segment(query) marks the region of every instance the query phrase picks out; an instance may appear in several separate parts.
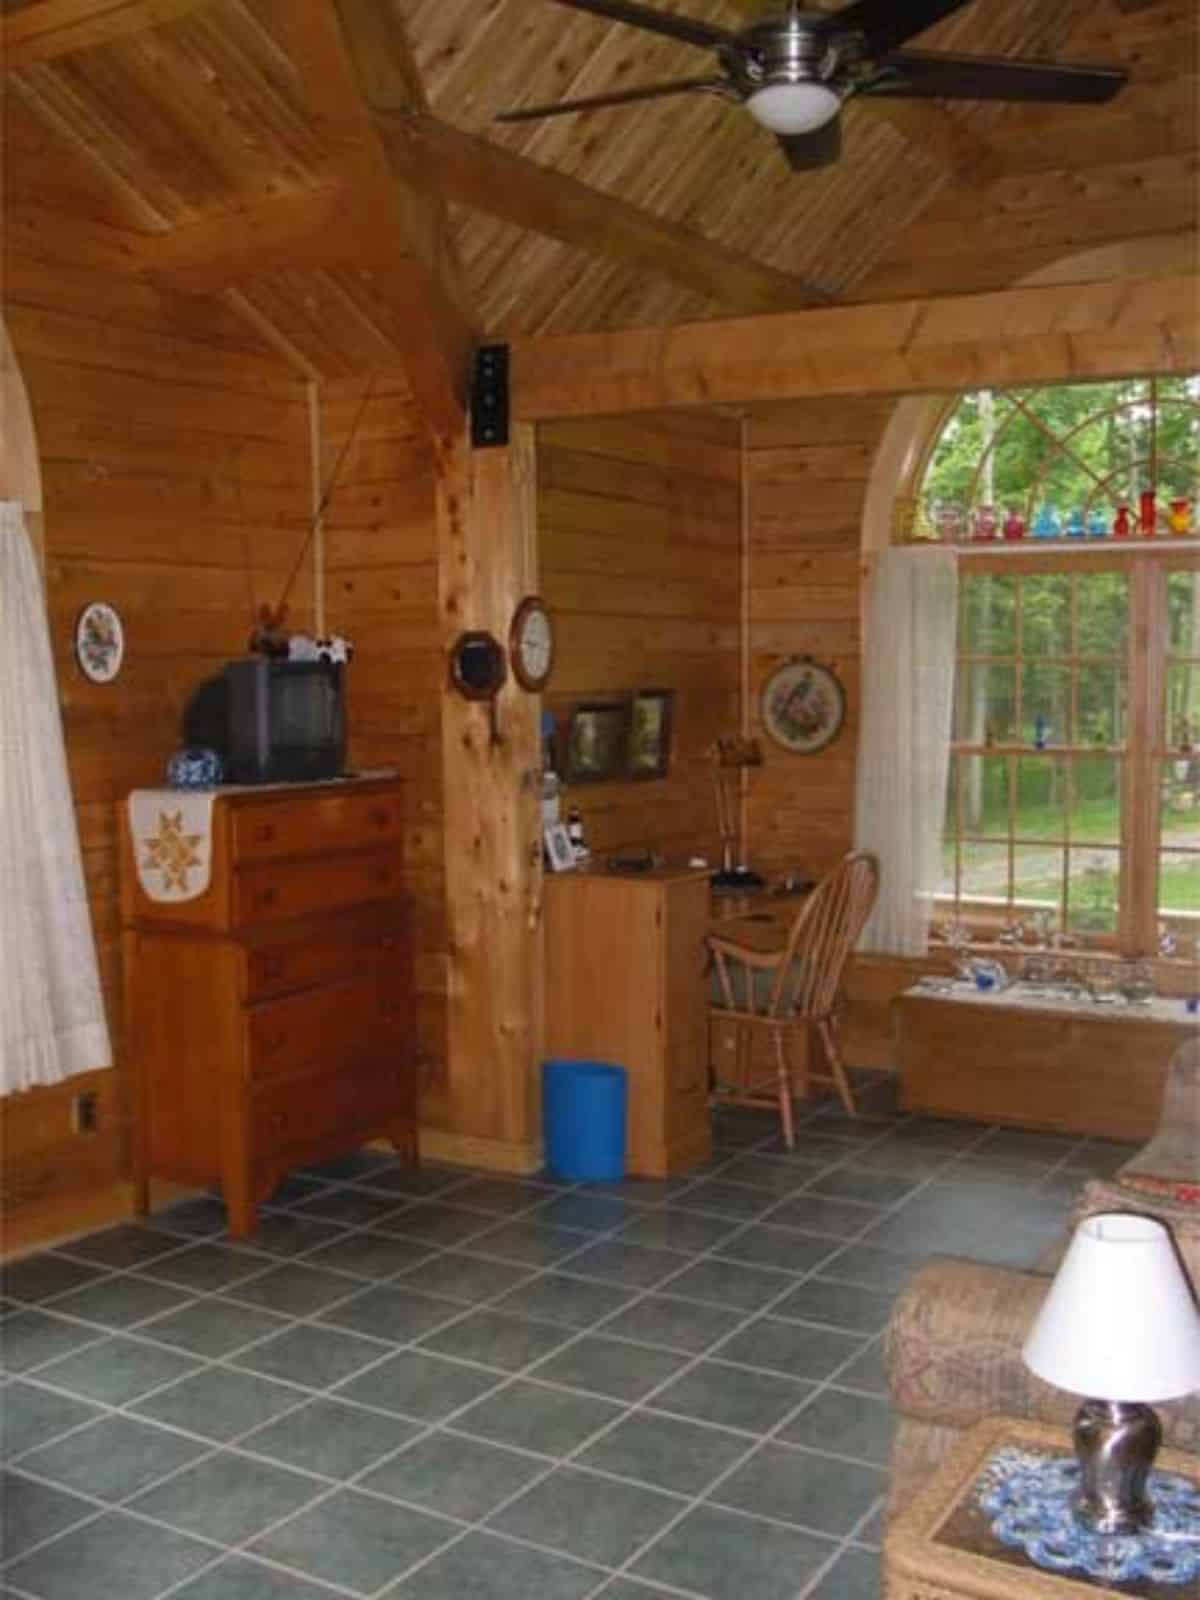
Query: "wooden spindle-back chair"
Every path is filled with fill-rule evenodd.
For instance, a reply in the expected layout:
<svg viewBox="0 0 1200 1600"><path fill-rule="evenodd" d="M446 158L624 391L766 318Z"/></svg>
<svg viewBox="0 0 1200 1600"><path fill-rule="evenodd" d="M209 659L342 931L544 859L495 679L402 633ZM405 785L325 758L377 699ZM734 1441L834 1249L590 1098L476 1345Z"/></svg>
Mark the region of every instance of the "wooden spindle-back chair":
<svg viewBox="0 0 1200 1600"><path fill-rule="evenodd" d="M778 1104L786 1146L794 1146L793 1096L807 1092L809 1080L833 1082L848 1114L857 1117L858 1111L834 1031L836 1000L845 962L871 910L878 892L879 870L876 858L867 852L852 852L808 895L783 940L767 948L761 924L731 922L728 934L714 928L708 938L721 998L710 1007L710 1021L731 1022L735 1030L737 1080L732 1098L747 1104ZM806 1047L799 1052L799 1069L788 1046L795 1030L816 1027L831 1071L813 1071ZM755 1028L769 1031L774 1054L773 1079L754 1079L752 1037Z"/></svg>

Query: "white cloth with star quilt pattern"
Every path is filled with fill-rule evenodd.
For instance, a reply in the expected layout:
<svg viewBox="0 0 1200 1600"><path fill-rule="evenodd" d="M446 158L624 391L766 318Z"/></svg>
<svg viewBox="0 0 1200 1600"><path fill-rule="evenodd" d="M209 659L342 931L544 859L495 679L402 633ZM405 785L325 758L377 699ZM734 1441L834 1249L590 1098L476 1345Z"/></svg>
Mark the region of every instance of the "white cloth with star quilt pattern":
<svg viewBox="0 0 1200 1600"><path fill-rule="evenodd" d="M211 873L211 829L216 789L192 791L165 788L134 790L128 798L130 832L139 882L147 897L156 902L183 902L197 898L207 890Z"/></svg>

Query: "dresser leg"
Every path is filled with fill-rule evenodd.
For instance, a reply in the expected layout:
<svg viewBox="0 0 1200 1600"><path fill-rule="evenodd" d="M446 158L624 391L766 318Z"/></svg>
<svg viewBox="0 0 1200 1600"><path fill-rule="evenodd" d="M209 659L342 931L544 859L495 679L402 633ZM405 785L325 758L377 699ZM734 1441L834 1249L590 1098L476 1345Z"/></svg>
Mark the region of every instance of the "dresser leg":
<svg viewBox="0 0 1200 1600"><path fill-rule="evenodd" d="M411 1164L419 1165L419 1145L418 1130L415 1124L406 1122L387 1126L383 1135L388 1139L396 1153Z"/></svg>
<svg viewBox="0 0 1200 1600"><path fill-rule="evenodd" d="M238 1181L232 1183L224 1182L222 1186L227 1213L229 1237L237 1239L245 1239L255 1233L257 1222L255 1198L248 1184Z"/></svg>

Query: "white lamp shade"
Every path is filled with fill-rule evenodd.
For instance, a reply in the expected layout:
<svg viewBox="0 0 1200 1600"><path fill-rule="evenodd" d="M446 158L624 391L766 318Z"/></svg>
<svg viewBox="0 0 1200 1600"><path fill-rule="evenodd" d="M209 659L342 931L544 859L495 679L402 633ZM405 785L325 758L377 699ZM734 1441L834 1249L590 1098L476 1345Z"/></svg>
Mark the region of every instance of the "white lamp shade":
<svg viewBox="0 0 1200 1600"><path fill-rule="evenodd" d="M1038 1377L1062 1389L1096 1399L1133 1402L1163 1401L1200 1389L1200 1314L1166 1228L1154 1219L1133 1214L1109 1213L1088 1217L1080 1223L1023 1349L1024 1362Z"/></svg>
<svg viewBox="0 0 1200 1600"><path fill-rule="evenodd" d="M746 107L759 123L774 133L786 135L812 131L828 122L838 112L841 103L838 95L821 83L805 82L793 84L776 84L763 87L750 96Z"/></svg>

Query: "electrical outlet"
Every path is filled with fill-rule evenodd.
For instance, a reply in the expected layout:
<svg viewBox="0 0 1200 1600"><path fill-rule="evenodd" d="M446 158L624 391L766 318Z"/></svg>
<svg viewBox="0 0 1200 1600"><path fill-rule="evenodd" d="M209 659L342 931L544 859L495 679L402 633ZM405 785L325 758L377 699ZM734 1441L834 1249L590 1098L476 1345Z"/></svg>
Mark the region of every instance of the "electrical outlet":
<svg viewBox="0 0 1200 1600"><path fill-rule="evenodd" d="M93 1092L85 1092L76 1096L73 1102L73 1120L75 1131L82 1134L90 1134L98 1131L100 1118L98 1096Z"/></svg>

